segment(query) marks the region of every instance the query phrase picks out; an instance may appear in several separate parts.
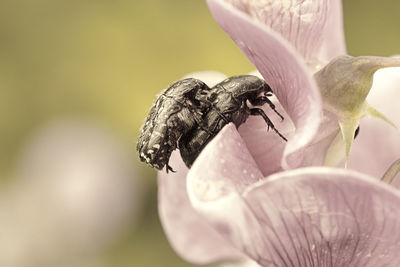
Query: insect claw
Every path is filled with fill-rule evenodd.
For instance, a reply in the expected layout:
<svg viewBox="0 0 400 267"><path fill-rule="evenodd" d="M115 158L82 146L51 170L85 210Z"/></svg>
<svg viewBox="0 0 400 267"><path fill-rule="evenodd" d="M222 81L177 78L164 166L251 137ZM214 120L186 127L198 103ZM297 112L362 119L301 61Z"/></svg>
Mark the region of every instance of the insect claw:
<svg viewBox="0 0 400 267"><path fill-rule="evenodd" d="M167 162L166 167L166 172L169 173L169 171L174 172L172 173L176 173L176 172Z"/></svg>
<svg viewBox="0 0 400 267"><path fill-rule="evenodd" d="M285 137L276 130L275 131L286 143L288 141Z"/></svg>
<svg viewBox="0 0 400 267"><path fill-rule="evenodd" d="M276 111L275 110L276 115L277 113L278 115L281 119L281 123L284 119L284 118L281 114Z"/></svg>
<svg viewBox="0 0 400 267"><path fill-rule="evenodd" d="M271 101L267 102L272 110L281 118L281 122L282 120L283 122L284 118L276 109L275 105L271 102L269 102Z"/></svg>

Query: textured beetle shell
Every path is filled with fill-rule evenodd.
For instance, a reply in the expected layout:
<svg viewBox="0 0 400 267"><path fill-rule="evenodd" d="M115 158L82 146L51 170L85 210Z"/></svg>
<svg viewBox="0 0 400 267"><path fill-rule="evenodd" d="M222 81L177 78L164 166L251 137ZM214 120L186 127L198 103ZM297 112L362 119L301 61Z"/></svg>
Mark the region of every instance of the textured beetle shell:
<svg viewBox="0 0 400 267"><path fill-rule="evenodd" d="M137 144L137 148L140 159L155 168L161 170L167 164L172 151L176 149L179 138L193 128L202 117L205 102L201 100L202 94L198 91L206 92L210 89L206 84L198 80L189 78L175 82L161 93L153 105L147 118L141 130L141 134Z"/></svg>

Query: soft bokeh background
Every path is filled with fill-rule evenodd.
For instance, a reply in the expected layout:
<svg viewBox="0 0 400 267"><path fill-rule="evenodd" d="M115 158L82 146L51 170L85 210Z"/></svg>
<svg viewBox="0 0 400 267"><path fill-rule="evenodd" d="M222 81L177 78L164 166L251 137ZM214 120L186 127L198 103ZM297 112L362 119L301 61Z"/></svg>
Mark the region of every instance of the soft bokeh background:
<svg viewBox="0 0 400 267"><path fill-rule="evenodd" d="M157 93L173 81L190 72L201 70L217 70L230 75L250 72L253 67L213 20L203 0L154 0L140 1L116 0L112 1L60 0L2 0L0 6L0 257L0 266L20 267L41 266L177 266L192 266L179 258L169 246L158 219L157 204L156 172L137 161L135 146L140 127ZM345 27L349 53L353 55L391 55L400 53L400 2L396 0L344 0Z"/></svg>

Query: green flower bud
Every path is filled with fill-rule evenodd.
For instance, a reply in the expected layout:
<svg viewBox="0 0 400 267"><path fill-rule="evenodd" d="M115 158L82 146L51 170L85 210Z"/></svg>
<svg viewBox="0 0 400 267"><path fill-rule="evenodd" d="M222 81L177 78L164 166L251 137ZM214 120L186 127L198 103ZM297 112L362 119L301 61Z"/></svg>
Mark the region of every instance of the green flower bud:
<svg viewBox="0 0 400 267"><path fill-rule="evenodd" d="M384 115L369 105L366 101L367 96L372 86L373 78L374 73L379 69L389 67L400 67L400 58L392 57L393 58L368 56L354 57L346 55L340 56L334 59L323 68L313 75L320 89L325 109L337 115L342 137L345 143L346 165L349 156L354 135L361 119L365 116L373 116L384 120L394 126Z"/></svg>

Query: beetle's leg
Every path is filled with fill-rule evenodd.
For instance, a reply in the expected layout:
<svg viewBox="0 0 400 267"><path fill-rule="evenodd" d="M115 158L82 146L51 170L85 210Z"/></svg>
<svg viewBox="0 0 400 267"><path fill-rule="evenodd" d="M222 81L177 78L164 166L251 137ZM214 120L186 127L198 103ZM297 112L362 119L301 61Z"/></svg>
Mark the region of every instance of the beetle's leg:
<svg viewBox="0 0 400 267"><path fill-rule="evenodd" d="M170 170L172 172L175 173L176 172L170 165L166 164L166 171L168 174Z"/></svg>
<svg viewBox="0 0 400 267"><path fill-rule="evenodd" d="M262 109L258 108L251 108L250 110L250 114L253 115L258 115L262 116L265 122L267 123L268 127L271 127L283 140L287 141L287 139L277 130L272 122L264 112Z"/></svg>
<svg viewBox="0 0 400 267"><path fill-rule="evenodd" d="M265 94L265 95L257 97L257 98L249 102L253 105L256 106L261 106L267 103L274 112L280 117L283 122L284 118L278 111L277 111L275 106L268 97L268 93Z"/></svg>
<svg viewBox="0 0 400 267"><path fill-rule="evenodd" d="M169 171L173 172L174 173L177 171L173 170L173 169L169 164L169 159L166 164L166 172L169 173Z"/></svg>

